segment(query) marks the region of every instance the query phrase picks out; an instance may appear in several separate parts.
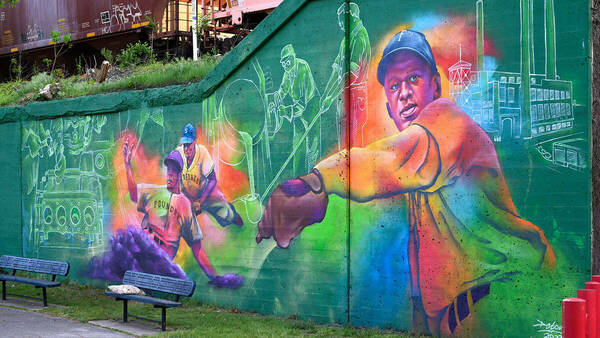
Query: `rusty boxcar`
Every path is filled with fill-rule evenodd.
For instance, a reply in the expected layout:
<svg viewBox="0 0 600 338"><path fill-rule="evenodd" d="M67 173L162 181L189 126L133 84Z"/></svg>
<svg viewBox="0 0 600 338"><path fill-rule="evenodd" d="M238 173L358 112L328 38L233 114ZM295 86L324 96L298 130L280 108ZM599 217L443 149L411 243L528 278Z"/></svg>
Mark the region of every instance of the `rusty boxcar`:
<svg viewBox="0 0 600 338"><path fill-rule="evenodd" d="M100 50L106 48L115 51L122 49L129 43L153 40L155 51L175 56L191 56L192 20L192 0L20 0L15 7L0 8L0 77L6 79L11 59L15 58L26 68L34 64L42 65L42 58L53 58L53 41L50 33L56 30L62 34L71 34L73 43L68 53L58 63L72 69L74 58L96 56L98 62L101 61ZM244 36L283 0L197 0L197 16L206 15L210 18L202 46L206 49L216 47L221 51L228 49L235 43L223 47L223 40L227 38L238 42Z"/></svg>

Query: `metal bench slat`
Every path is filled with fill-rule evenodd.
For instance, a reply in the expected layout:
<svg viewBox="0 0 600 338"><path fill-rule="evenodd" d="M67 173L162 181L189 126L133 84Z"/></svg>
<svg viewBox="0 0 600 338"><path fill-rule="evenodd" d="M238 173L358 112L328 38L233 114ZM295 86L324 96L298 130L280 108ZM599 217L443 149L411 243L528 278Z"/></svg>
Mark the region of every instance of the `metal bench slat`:
<svg viewBox="0 0 600 338"><path fill-rule="evenodd" d="M13 269L38 273L66 276L69 271L69 263L65 262L46 260L5 255L0 256L0 268Z"/></svg>
<svg viewBox="0 0 600 338"><path fill-rule="evenodd" d="M10 275L0 274L0 281L2 280L12 282L16 282L21 283L28 284L41 287L55 287L60 286L60 282L56 282L56 281L36 279L23 277Z"/></svg>
<svg viewBox="0 0 600 338"><path fill-rule="evenodd" d="M140 288L158 291L188 297L193 294L195 287L195 282L190 280L176 278L172 277L156 275L128 270L125 274L123 279L123 283L133 285Z"/></svg>
<svg viewBox="0 0 600 338"><path fill-rule="evenodd" d="M147 296L135 295L119 294L112 292L105 292L105 296L110 296L119 299L124 299L142 302L166 307L176 307L181 305L181 303L165 299Z"/></svg>

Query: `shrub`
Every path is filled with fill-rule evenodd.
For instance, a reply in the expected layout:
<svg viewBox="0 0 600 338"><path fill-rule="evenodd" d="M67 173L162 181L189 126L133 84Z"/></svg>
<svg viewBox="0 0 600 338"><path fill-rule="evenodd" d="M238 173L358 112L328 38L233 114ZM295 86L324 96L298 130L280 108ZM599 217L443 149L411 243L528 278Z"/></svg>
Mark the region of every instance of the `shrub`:
<svg viewBox="0 0 600 338"><path fill-rule="evenodd" d="M136 65L147 62L153 60L153 54L151 48L148 44L138 42L134 44L128 44L126 49L123 50L120 55L116 56L116 60L120 66L125 67Z"/></svg>
<svg viewBox="0 0 600 338"><path fill-rule="evenodd" d="M111 50L104 48L102 48L100 52L101 54L104 58L106 60L111 64L113 64L114 60L113 54Z"/></svg>

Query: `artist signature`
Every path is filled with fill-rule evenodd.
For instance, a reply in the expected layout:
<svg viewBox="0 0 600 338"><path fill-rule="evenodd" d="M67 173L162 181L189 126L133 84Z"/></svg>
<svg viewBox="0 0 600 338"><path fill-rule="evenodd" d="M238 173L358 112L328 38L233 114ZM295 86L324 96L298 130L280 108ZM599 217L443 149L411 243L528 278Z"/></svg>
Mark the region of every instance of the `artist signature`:
<svg viewBox="0 0 600 338"><path fill-rule="evenodd" d="M555 322L549 323L545 323L537 319L537 323L533 325L533 326L537 328L537 332L539 333L543 333L544 334L544 338L561 338L562 336L562 326L558 324Z"/></svg>

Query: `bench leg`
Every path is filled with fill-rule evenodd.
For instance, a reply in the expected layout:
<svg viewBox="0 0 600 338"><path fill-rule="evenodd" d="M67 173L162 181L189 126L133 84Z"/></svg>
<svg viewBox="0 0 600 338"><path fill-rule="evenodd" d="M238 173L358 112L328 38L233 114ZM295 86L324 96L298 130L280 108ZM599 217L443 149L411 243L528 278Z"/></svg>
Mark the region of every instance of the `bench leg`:
<svg viewBox="0 0 600 338"><path fill-rule="evenodd" d="M161 329L162 331L166 331L166 308L164 307L162 307L162 314Z"/></svg>
<svg viewBox="0 0 600 338"><path fill-rule="evenodd" d="M42 288L43 300L43 306L46 307L48 306L47 301L47 297L46 288L44 287Z"/></svg>
<svg viewBox="0 0 600 338"><path fill-rule="evenodd" d="M2 300L6 300L6 281L3 280L2 283Z"/></svg>
<svg viewBox="0 0 600 338"><path fill-rule="evenodd" d="M128 302L125 298L123 301L123 322L127 322L128 320L128 311L127 306Z"/></svg>

